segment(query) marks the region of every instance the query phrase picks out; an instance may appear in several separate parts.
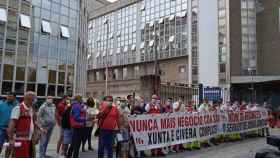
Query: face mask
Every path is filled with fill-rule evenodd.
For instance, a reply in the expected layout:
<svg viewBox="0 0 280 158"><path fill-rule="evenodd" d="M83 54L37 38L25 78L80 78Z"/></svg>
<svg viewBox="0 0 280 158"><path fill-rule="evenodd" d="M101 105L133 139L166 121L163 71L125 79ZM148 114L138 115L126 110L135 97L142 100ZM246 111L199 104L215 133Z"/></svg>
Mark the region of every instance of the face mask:
<svg viewBox="0 0 280 158"><path fill-rule="evenodd" d="M53 103L53 99L46 99L46 102L49 103Z"/></svg>

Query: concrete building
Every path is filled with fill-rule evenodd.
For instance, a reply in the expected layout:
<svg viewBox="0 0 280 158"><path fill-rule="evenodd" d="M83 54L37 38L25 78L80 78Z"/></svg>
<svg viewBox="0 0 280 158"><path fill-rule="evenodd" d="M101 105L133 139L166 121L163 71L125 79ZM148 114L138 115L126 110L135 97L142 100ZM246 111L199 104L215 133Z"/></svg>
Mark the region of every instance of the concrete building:
<svg viewBox="0 0 280 158"><path fill-rule="evenodd" d="M234 0L219 0L218 6L219 10L219 79L220 86L221 86L231 92L231 99L236 100L234 99L263 102L271 100L272 95L280 97L279 86L280 74L279 69L280 65L279 60L280 59L278 46L276 44L279 39L279 0L265 1L267 0L242 0L238 1Z"/></svg>
<svg viewBox="0 0 280 158"><path fill-rule="evenodd" d="M217 19L217 1L206 2L202 2L203 0L180 0L175 1L171 0L129 0L121 0L110 5L105 6L90 12L89 31L88 79L87 90L88 95L101 96L105 94L106 64L109 68L108 75L108 86L109 94L114 95L126 95L140 88L139 80L140 76L155 74L155 60L159 62L161 81L170 83L193 84L203 83L207 85L217 86L218 74L218 65L206 61L210 59L218 60L218 47L216 44L219 38L208 40L212 35L218 34ZM210 20L214 21L207 25L198 22L198 17L203 21ZM203 61L204 65L199 63L199 57ZM204 76L204 71L208 71L208 76ZM199 11L201 7L205 11ZM212 31L206 31L207 29Z"/></svg>
<svg viewBox="0 0 280 158"><path fill-rule="evenodd" d="M109 93L125 95L139 88L139 76L155 73L153 63L158 56L162 82L189 84L196 84L201 83L205 86L220 86L223 90L225 100L236 99L261 102L270 99L269 96L280 94L271 87L279 86L280 73L279 57L277 41L279 41L279 0L217 0L213 1L197 0L135 0L131 1L121 0L117 2L92 11L89 18L89 44L88 67L88 78L87 91L89 95L99 96L105 93L105 69L108 62L109 70ZM133 88L125 84L137 86ZM121 88L121 93L117 92Z"/></svg>
<svg viewBox="0 0 280 158"><path fill-rule="evenodd" d="M85 69L80 67L82 58L78 57L87 55L85 43L88 39L79 37L79 30L84 27L82 32L87 32L87 23L84 17L88 15L84 10L86 5L82 5L87 1L67 0L0 0L0 61L1 65L0 74L0 94L3 95L10 91L14 91L19 95L23 95L27 90L35 91L39 97L51 96L60 97L68 93L72 94L77 92L82 93L78 89L85 89L80 86L86 86L78 83L82 82L85 83L86 74L76 73ZM76 66L79 62L79 67ZM81 77L76 79L77 76Z"/></svg>

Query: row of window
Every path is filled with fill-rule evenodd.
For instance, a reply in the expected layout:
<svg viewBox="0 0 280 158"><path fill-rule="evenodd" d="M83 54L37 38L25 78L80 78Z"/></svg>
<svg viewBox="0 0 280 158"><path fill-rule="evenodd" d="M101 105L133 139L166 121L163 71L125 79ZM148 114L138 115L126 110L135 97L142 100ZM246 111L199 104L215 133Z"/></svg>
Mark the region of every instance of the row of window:
<svg viewBox="0 0 280 158"><path fill-rule="evenodd" d="M24 14L20 14L20 26L26 28L30 29L31 27L31 23L30 16ZM50 34L52 32L51 27L49 22L45 20L42 20L41 25L41 29L43 33L47 33ZM70 38L70 35L68 27L64 26L60 26L61 36L64 38ZM7 22L7 11L5 9L1 8L0 9L0 21L3 22Z"/></svg>

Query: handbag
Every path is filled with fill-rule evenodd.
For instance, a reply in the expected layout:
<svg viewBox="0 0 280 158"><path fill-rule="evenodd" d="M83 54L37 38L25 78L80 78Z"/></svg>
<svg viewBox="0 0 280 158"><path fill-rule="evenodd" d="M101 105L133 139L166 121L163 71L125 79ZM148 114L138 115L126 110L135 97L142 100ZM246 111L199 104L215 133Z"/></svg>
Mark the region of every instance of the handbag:
<svg viewBox="0 0 280 158"><path fill-rule="evenodd" d="M100 134L100 128L103 124L106 118L111 111L112 107L111 106L109 111L108 109L108 112L103 115L104 116L99 119L100 121L101 119L100 123L97 124L99 124L97 129L96 130L94 134L95 137L98 137Z"/></svg>

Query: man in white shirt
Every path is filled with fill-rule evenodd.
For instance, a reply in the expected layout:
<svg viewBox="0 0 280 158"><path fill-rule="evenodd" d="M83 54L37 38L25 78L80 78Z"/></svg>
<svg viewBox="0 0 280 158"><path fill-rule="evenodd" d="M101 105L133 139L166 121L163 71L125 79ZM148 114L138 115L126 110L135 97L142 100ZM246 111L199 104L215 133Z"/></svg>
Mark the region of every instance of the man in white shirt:
<svg viewBox="0 0 280 158"><path fill-rule="evenodd" d="M11 114L11 118L8 130L9 141L11 149L12 148L14 148L13 153L13 158L31 158L33 153L29 151L32 151L31 141L34 130L34 125L35 121L33 113L33 109L32 107L36 98L36 95L32 92L27 92L24 97L24 101L19 105L14 108ZM21 143L20 147L15 147L15 142Z"/></svg>

